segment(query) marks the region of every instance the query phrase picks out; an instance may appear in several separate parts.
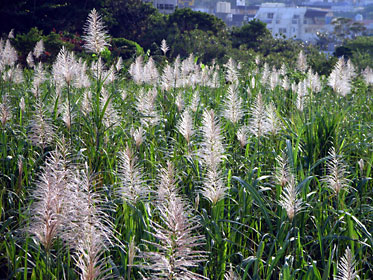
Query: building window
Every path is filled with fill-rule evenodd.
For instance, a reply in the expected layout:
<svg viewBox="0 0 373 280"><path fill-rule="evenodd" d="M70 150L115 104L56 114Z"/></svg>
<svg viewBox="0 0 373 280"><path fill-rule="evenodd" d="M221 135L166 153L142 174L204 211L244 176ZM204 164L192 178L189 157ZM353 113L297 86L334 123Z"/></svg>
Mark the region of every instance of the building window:
<svg viewBox="0 0 373 280"><path fill-rule="evenodd" d="M267 13L267 18L269 19L273 19L274 15L274 13Z"/></svg>
<svg viewBox="0 0 373 280"><path fill-rule="evenodd" d="M277 19L276 22L276 24L279 24L280 22L281 21Z"/></svg>
<svg viewBox="0 0 373 280"><path fill-rule="evenodd" d="M298 24L299 20L299 15L293 15L292 22L292 24Z"/></svg>
<svg viewBox="0 0 373 280"><path fill-rule="evenodd" d="M158 4L157 7L159 9L164 9L164 4Z"/></svg>
<svg viewBox="0 0 373 280"><path fill-rule="evenodd" d="M286 28L279 28L279 33L282 34L286 34Z"/></svg>

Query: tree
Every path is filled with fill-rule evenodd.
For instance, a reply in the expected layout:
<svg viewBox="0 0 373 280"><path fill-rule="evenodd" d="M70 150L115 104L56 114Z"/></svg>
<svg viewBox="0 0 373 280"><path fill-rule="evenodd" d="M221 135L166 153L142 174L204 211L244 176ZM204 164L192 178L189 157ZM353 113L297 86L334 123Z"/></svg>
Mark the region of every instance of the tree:
<svg viewBox="0 0 373 280"><path fill-rule="evenodd" d="M360 35L364 34L363 33L366 29L364 25L362 23L351 20L353 19L340 17L333 20L332 23L334 25L334 29L333 33L336 38L339 42L343 42L347 39L353 39Z"/></svg>
<svg viewBox="0 0 373 280"><path fill-rule="evenodd" d="M226 27L225 23L220 19L210 14L205 13L196 11L192 11L191 9L187 8L181 9L176 9L174 13L170 14L168 20L168 25L172 27L175 23L181 33L192 30L197 29L205 31L210 31L217 34L225 29Z"/></svg>
<svg viewBox="0 0 373 280"><path fill-rule="evenodd" d="M7 0L2 0L0 6L0 29L2 33L7 32L13 28L18 32L27 32L30 28L35 27L45 32L49 32L53 30L75 32L82 32L82 27L89 12L93 7L100 8L102 0L86 0L82 1L66 0L25 0L21 1Z"/></svg>
<svg viewBox="0 0 373 280"><path fill-rule="evenodd" d="M242 45L246 46L247 48L251 48L256 50L261 42L265 39L271 37L271 33L269 31L266 27L266 24L258 20L254 19L247 24L239 28L235 27L231 30L232 45L234 48L238 48Z"/></svg>
<svg viewBox="0 0 373 280"><path fill-rule="evenodd" d="M100 12L101 12L109 30L109 33L114 37L124 37L128 39L139 43L143 45L142 39L145 35L152 27L152 22L159 20L162 16L151 4L142 2L141 0L106 0Z"/></svg>

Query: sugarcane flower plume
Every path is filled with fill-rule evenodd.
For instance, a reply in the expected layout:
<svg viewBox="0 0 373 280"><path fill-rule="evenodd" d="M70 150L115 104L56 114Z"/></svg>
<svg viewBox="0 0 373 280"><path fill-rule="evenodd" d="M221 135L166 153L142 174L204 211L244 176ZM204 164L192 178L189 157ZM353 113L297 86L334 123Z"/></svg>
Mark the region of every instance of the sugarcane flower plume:
<svg viewBox="0 0 373 280"><path fill-rule="evenodd" d="M177 129L183 136L187 142L189 144L194 134L193 123L193 119L188 109L185 109L181 116L181 118L178 123L177 125Z"/></svg>
<svg viewBox="0 0 373 280"><path fill-rule="evenodd" d="M225 99L224 105L224 109L223 114L225 118L234 124L238 123L243 116L244 114L242 107L242 103L243 103L242 99L239 95L238 93L238 89L236 88L235 84L231 84L228 89L228 93Z"/></svg>
<svg viewBox="0 0 373 280"><path fill-rule="evenodd" d="M348 174L347 170L347 166L345 165L341 159L341 156L337 154L335 148L331 147L328 154L329 158L326 163L327 171L327 175L322 178L322 181L326 183L329 188L337 195L338 195L341 190L348 190L349 186L350 180L346 178Z"/></svg>
<svg viewBox="0 0 373 280"><path fill-rule="evenodd" d="M361 279L357 277L359 276L355 270L355 267L356 263L354 259L354 256L348 246L347 248L344 255L340 260L338 266L338 273L336 277L335 276L335 280L348 280Z"/></svg>
<svg viewBox="0 0 373 280"><path fill-rule="evenodd" d="M97 54L101 53L105 48L110 45L108 42L109 37L107 34L106 28L101 17L97 11L93 9L88 16L87 22L85 27L85 31L86 35L82 36L85 41L85 45L84 46L87 51Z"/></svg>
<svg viewBox="0 0 373 280"><path fill-rule="evenodd" d="M169 48L167 44L165 39L163 39L161 43L161 49L164 55L166 55L167 51L168 53Z"/></svg>
<svg viewBox="0 0 373 280"><path fill-rule="evenodd" d="M58 149L50 153L36 183L36 187L32 194L34 201L31 207L31 214L30 232L44 248L47 252L50 250L55 240L61 229L66 212L65 200L71 176L71 172L68 167L69 163L65 154Z"/></svg>
<svg viewBox="0 0 373 280"><path fill-rule="evenodd" d="M277 183L281 185L283 190L280 198L279 204L282 208L286 210L287 215L290 221L292 221L298 212L302 210L303 206L303 202L301 198L298 198L299 194L299 190L296 186L296 180L294 175L291 170L289 162L284 150L281 155L276 158L278 165L276 172L276 176L275 176Z"/></svg>
<svg viewBox="0 0 373 280"><path fill-rule="evenodd" d="M119 193L122 199L127 202L135 206L138 201L146 199L149 193L150 193L150 189L145 185L142 177L143 172L139 165L137 164L137 160L134 154L129 147L126 147L124 151L119 153L119 157L118 176L120 180L121 185L119 189Z"/></svg>
<svg viewBox="0 0 373 280"><path fill-rule="evenodd" d="M287 213L287 215L290 221L292 221L298 212L302 209L303 203L302 199L301 198L297 198L299 194L299 190L296 187L296 182L293 174L291 174L288 178L287 184L286 185L281 195L279 203L281 207L285 209Z"/></svg>
<svg viewBox="0 0 373 280"><path fill-rule="evenodd" d="M206 252L198 248L205 244L205 236L193 234L198 230L200 226L197 220L193 215L190 209L187 205L178 195L173 193L167 201L157 206L159 212L161 223L151 221L151 233L156 240L155 242L144 241L156 248L156 251L148 252L143 252L139 255L144 259L144 264L140 266L148 271L151 279L170 279L201 280L207 278L191 270L206 260Z"/></svg>
<svg viewBox="0 0 373 280"><path fill-rule="evenodd" d="M44 45L43 40L39 40L41 41L38 41L34 48L33 53L36 58L39 58L44 52Z"/></svg>
<svg viewBox="0 0 373 280"><path fill-rule="evenodd" d="M5 127L6 123L12 118L11 106L9 100L9 98L7 94L2 95L2 99L0 105L0 118L2 127Z"/></svg>

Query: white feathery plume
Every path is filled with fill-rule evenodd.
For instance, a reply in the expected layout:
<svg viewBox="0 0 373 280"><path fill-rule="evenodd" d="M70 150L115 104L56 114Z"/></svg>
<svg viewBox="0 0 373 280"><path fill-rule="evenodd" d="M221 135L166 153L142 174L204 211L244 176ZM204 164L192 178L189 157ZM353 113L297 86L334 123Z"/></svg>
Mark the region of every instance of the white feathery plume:
<svg viewBox="0 0 373 280"><path fill-rule="evenodd" d="M176 105L179 112L181 112L184 108L185 103L181 92L179 92L176 97L175 100L175 105Z"/></svg>
<svg viewBox="0 0 373 280"><path fill-rule="evenodd" d="M203 140L201 148L199 152L200 157L203 163L208 167L213 169L217 169L217 168L224 158L224 153L223 138L220 125L213 109L209 110L206 109L203 113L202 120L202 124L203 124L202 128Z"/></svg>
<svg viewBox="0 0 373 280"><path fill-rule="evenodd" d="M145 136L145 132L143 128L143 127L140 126L140 127L136 129L132 128L131 129L131 134L135 142L137 149L144 141Z"/></svg>
<svg viewBox="0 0 373 280"><path fill-rule="evenodd" d="M37 42L35 46L33 51L33 55L38 59L44 52L44 43L42 39L41 40Z"/></svg>
<svg viewBox="0 0 373 280"><path fill-rule="evenodd" d="M194 134L193 123L193 119L188 109L185 109L177 125L177 130L183 135L187 142L189 144Z"/></svg>
<svg viewBox="0 0 373 280"><path fill-rule="evenodd" d="M27 56L26 60L27 64L30 68L33 68L35 65L33 55L31 51L30 51Z"/></svg>
<svg viewBox="0 0 373 280"><path fill-rule="evenodd" d="M14 67L14 65L10 67L7 71L3 73L3 77L4 81L7 81L12 82L16 84L19 84L24 82L23 74L23 70L20 66L19 64L15 65Z"/></svg>
<svg viewBox="0 0 373 280"><path fill-rule="evenodd" d="M279 73L280 75L284 77L287 73L287 68L285 64L286 63L282 63Z"/></svg>
<svg viewBox="0 0 373 280"><path fill-rule="evenodd" d="M163 39L161 43L161 49L164 55L166 55L167 51L168 53L169 48L167 44L165 39Z"/></svg>
<svg viewBox="0 0 373 280"><path fill-rule="evenodd" d="M145 65L143 69L143 80L144 82L152 85L156 85L158 82L159 78L159 74L154 61L152 57L150 57Z"/></svg>
<svg viewBox="0 0 373 280"><path fill-rule="evenodd" d="M171 86L175 87L175 85L177 85L181 86L180 81L179 82L180 78L181 72L180 74L181 60L179 55L178 55L175 60L173 66L172 70L172 75L174 78L174 84Z"/></svg>
<svg viewBox="0 0 373 280"><path fill-rule="evenodd" d="M272 70L272 71L269 77L269 83L271 90L274 90L277 85L279 84L280 76L278 72L274 66Z"/></svg>
<svg viewBox="0 0 373 280"><path fill-rule="evenodd" d="M8 34L8 39L14 39L14 29L11 29L9 33Z"/></svg>
<svg viewBox="0 0 373 280"><path fill-rule="evenodd" d="M94 178L88 171L87 163L84 170L80 170L74 174L74 180L70 188L69 196L67 201L69 212L62 237L74 251L73 257L79 270L80 279L84 280L101 279L108 279L110 275L107 266L107 259L102 256L111 244L114 238L113 231L113 225L110 221L108 215L105 211L104 202L99 193L95 192L93 183Z"/></svg>
<svg viewBox="0 0 373 280"><path fill-rule="evenodd" d="M200 98L198 90L197 92L196 90L193 94L191 101L189 106L192 111L192 112L196 113L197 110L200 103Z"/></svg>
<svg viewBox="0 0 373 280"><path fill-rule="evenodd" d="M351 76L349 71L347 68L343 57L341 57L337 62L332 71L328 79L328 85L332 87L335 92L344 97L345 96L351 91Z"/></svg>
<svg viewBox="0 0 373 280"><path fill-rule="evenodd" d="M237 139L240 143L241 148L243 148L247 145L248 141L248 134L249 130L247 126L241 126L237 131L236 135Z"/></svg>
<svg viewBox="0 0 373 280"><path fill-rule="evenodd" d="M62 119L69 131L71 128L71 126L75 118L75 113L70 110L69 109L68 100L65 100L62 105Z"/></svg>
<svg viewBox="0 0 373 280"><path fill-rule="evenodd" d="M236 62L231 58L229 58L228 62L224 65L226 68L226 81L230 82L231 83L237 83L238 81L238 72Z"/></svg>
<svg viewBox="0 0 373 280"><path fill-rule="evenodd" d="M55 62L54 62L52 71L53 77L56 83L62 86L63 85L72 85L74 82L78 74L79 69L78 64L73 53L66 50L64 46L63 46L58 54Z"/></svg>
<svg viewBox="0 0 373 280"><path fill-rule="evenodd" d="M157 192L157 198L158 202L156 203L167 203L171 198L171 196L175 195L177 192L176 184L177 184L176 176L176 172L174 167L170 161L167 161L167 167L165 168L161 168L161 169L158 176L158 180L159 182Z"/></svg>
<svg viewBox="0 0 373 280"><path fill-rule="evenodd" d="M91 103L92 104L92 95L90 91L85 91L83 94L83 98L81 106L81 111L85 117L86 116L92 111Z"/></svg>
<svg viewBox="0 0 373 280"><path fill-rule="evenodd" d="M250 84L249 88L254 89L256 86L256 80L255 75L252 75L250 80Z"/></svg>
<svg viewBox="0 0 373 280"><path fill-rule="evenodd" d="M349 247L347 247L344 255L340 260L338 264L338 274L335 278L335 280L351 280L360 279L358 278L358 274L355 270L355 267L356 263L354 259L354 257Z"/></svg>
<svg viewBox="0 0 373 280"><path fill-rule="evenodd" d="M291 222L296 215L302 208L303 202L301 198L297 198L299 194L299 192L296 187L296 182L293 174L291 173L290 173L287 178L287 182L284 188L283 188L279 203L281 207L285 209L288 217Z"/></svg>
<svg viewBox="0 0 373 280"><path fill-rule="evenodd" d="M8 99L8 95L6 94L5 93L2 97L2 100L0 104L0 118L2 126L3 127L5 127L6 123L12 118L12 115L10 103Z"/></svg>
<svg viewBox="0 0 373 280"><path fill-rule="evenodd" d="M1 53L0 59L2 62L1 64L4 66L8 65L9 66L14 66L15 63L18 59L17 52L13 46L11 44L9 40L6 40L5 44Z"/></svg>
<svg viewBox="0 0 373 280"><path fill-rule="evenodd" d="M220 169L216 168L214 169L212 168L208 168L204 180L204 185L200 192L204 198L205 197L208 200L214 205L227 196L227 193L228 189L225 185Z"/></svg>
<svg viewBox="0 0 373 280"><path fill-rule="evenodd" d="M157 125L160 120L159 114L158 113L156 109L156 103L155 105L157 95L157 91L155 88L151 89L147 92L146 93L141 89L138 96L137 101L136 107L138 112L142 114L141 119L141 123L147 127Z"/></svg>
<svg viewBox="0 0 373 280"><path fill-rule="evenodd" d="M68 167L68 161L63 153L57 149L50 153L36 182L36 187L32 193L34 201L31 207L31 220L29 230L31 234L35 236L38 242L43 245L44 249L48 252L51 248L55 239L60 232L66 213L66 208L65 201L68 188L71 178L71 173Z"/></svg>
<svg viewBox="0 0 373 280"><path fill-rule="evenodd" d="M174 75L174 71L172 67L168 64L167 64L163 70L163 72L161 78L161 85L163 90L167 91L172 88L173 88L177 80L176 76Z"/></svg>
<svg viewBox="0 0 373 280"><path fill-rule="evenodd" d="M44 69L43 64L44 63L40 62L34 68L34 77L31 90L34 96L37 98L39 97L39 92L40 86L46 79L46 73Z"/></svg>
<svg viewBox="0 0 373 280"><path fill-rule="evenodd" d="M267 85L268 83L268 81L270 74L269 66L268 65L266 61L263 67L262 73L261 82L263 85Z"/></svg>
<svg viewBox="0 0 373 280"><path fill-rule="evenodd" d="M346 72L350 78L354 78L356 75L355 67L352 62L350 58L347 60L346 67Z"/></svg>
<svg viewBox="0 0 373 280"><path fill-rule="evenodd" d="M2 38L0 38L0 72L2 72L5 68L5 63L3 55L4 47L4 42Z"/></svg>
<svg viewBox="0 0 373 280"><path fill-rule="evenodd" d="M19 103L20 110L23 112L25 112L25 106L26 108L25 101L25 100L23 96L22 96Z"/></svg>
<svg viewBox="0 0 373 280"><path fill-rule="evenodd" d="M366 83L372 85L373 83L373 71L370 67L366 67L366 68L363 73L363 76Z"/></svg>
<svg viewBox="0 0 373 280"><path fill-rule="evenodd" d="M127 253L128 257L127 268L127 279L132 279L130 278L131 272L131 268L132 268L134 263L134 259L136 255L137 248L135 244L135 236L133 236L128 246L128 250Z"/></svg>
<svg viewBox="0 0 373 280"><path fill-rule="evenodd" d="M50 119L46 115L47 111L39 101L35 104L35 111L33 115L33 118L30 125L30 133L28 134L29 138L33 145L38 146L44 149L47 146L53 142L54 132L54 128L52 124Z"/></svg>
<svg viewBox="0 0 373 280"><path fill-rule="evenodd" d="M326 183L329 188L334 191L337 196L341 190L348 190L350 180L346 178L348 174L347 170L347 166L341 161L341 156L337 154L334 147L331 147L328 152L329 158L326 163L327 171L327 175L322 178L322 181Z"/></svg>
<svg viewBox="0 0 373 280"><path fill-rule="evenodd" d="M85 43L84 47L88 52L92 52L98 54L102 52L106 47L111 45L108 42L109 37L107 33L106 28L99 13L94 8L89 14L85 28L84 28L86 35L82 36L86 43Z"/></svg>
<svg viewBox="0 0 373 280"><path fill-rule="evenodd" d="M120 71L123 67L123 60L121 56L120 56L117 61L115 65L115 69L117 72L121 72Z"/></svg>
<svg viewBox="0 0 373 280"><path fill-rule="evenodd" d="M119 153L119 164L117 173L120 180L121 186L119 189L119 194L123 200L134 205L141 200L145 200L150 192L150 190L144 183L142 176L143 171L136 162L136 158L135 156L129 147L126 147L124 151Z"/></svg>
<svg viewBox="0 0 373 280"><path fill-rule="evenodd" d="M217 119L213 110L205 110L203 113L202 123L203 123L202 131L203 135L203 141L199 153L201 159L207 170L204 181L204 185L201 191L201 194L212 203L215 204L219 201L225 198L227 189L223 181L220 169L220 164L224 158L223 136L221 134L221 129Z"/></svg>
<svg viewBox="0 0 373 280"><path fill-rule="evenodd" d="M306 72L307 68L308 68L307 61L307 57L304 53L303 50L301 50L298 55L297 62L297 69L302 72Z"/></svg>
<svg viewBox="0 0 373 280"><path fill-rule="evenodd" d="M94 78L95 79L104 81L104 84L108 84L109 82L110 81L106 78L110 75L110 70L107 70L103 61L101 57L99 57L99 59L91 64L91 72Z"/></svg>
<svg viewBox="0 0 373 280"><path fill-rule="evenodd" d="M127 97L127 93L126 89L119 89L120 95L123 102Z"/></svg>
<svg viewBox="0 0 373 280"><path fill-rule="evenodd" d="M276 157L276 160L277 164L275 172L275 176L274 176L276 184L280 185L283 189L289 181L289 177L290 178L292 173L287 156L284 150L283 152L282 150L281 154Z"/></svg>
<svg viewBox="0 0 373 280"><path fill-rule="evenodd" d="M87 74L87 66L86 61L84 61L81 59L80 58L78 62L76 65L76 77L74 81L74 86L77 88L89 88L91 84L90 80Z"/></svg>
<svg viewBox="0 0 373 280"><path fill-rule="evenodd" d="M283 80L282 78L282 82L281 86L282 86L284 90L289 90L290 86L289 80L287 76L284 76Z"/></svg>
<svg viewBox="0 0 373 280"><path fill-rule="evenodd" d="M276 135L282 128L282 124L278 116L277 115L276 108L273 102L270 102L266 107L267 125L268 133L269 131L272 135Z"/></svg>
<svg viewBox="0 0 373 280"><path fill-rule="evenodd" d="M307 93L307 88L305 82L306 81L302 81L298 83L297 88L297 93L296 106L299 111L303 112L305 102L305 98Z"/></svg>
<svg viewBox="0 0 373 280"><path fill-rule="evenodd" d="M308 87L313 91L311 92L320 92L321 88L321 82L318 74L316 73L314 74L310 68L307 73L307 83Z"/></svg>
<svg viewBox="0 0 373 280"><path fill-rule="evenodd" d="M259 92L253 106L251 108L251 117L249 121L249 131L257 137L265 136L268 132L268 125L267 116L265 108L265 105L262 99L262 94L260 93Z"/></svg>
<svg viewBox="0 0 373 280"><path fill-rule="evenodd" d="M296 187L296 180L291 170L288 159L284 151L280 154L282 155L277 156L276 160L278 164L275 174L276 183L282 186L282 193L280 197L279 205L286 210L289 219L291 222L298 212L302 210L303 202L301 198L297 198L299 194L299 190Z"/></svg>
<svg viewBox="0 0 373 280"><path fill-rule="evenodd" d="M223 114L226 119L230 121L234 124L238 123L240 121L244 114L242 107L242 102L243 104L242 98L238 95L238 91L235 85L233 84L229 86L228 91L224 104L224 109Z"/></svg>
<svg viewBox="0 0 373 280"><path fill-rule="evenodd" d="M292 83L291 86L291 90L293 93L297 92L298 84L294 83Z"/></svg>
<svg viewBox="0 0 373 280"><path fill-rule="evenodd" d="M143 60L142 56L138 56L135 61L131 64L129 69L128 71L132 78L136 84L141 84L143 81Z"/></svg>
<svg viewBox="0 0 373 280"><path fill-rule="evenodd" d="M162 203L158 203L156 208L160 216L160 224L151 220L151 230L150 234L157 240L153 242L145 241L149 244L155 247L157 251L149 252L142 252L140 256L146 261L140 267L149 271L151 279L173 279L196 280L204 280L208 278L192 271L193 268L198 267L200 263L205 261L206 257L206 252L199 249L205 244L205 237L201 235L196 235L193 233L201 227L192 212L190 207L173 191L168 199Z"/></svg>

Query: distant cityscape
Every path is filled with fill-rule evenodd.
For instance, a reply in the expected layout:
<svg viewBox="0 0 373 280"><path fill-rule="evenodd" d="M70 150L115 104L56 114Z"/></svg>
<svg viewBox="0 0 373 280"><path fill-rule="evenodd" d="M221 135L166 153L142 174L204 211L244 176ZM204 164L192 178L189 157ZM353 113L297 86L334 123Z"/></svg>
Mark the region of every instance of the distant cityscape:
<svg viewBox="0 0 373 280"><path fill-rule="evenodd" d="M373 0L344 0L340 1L328 0L287 1L282 3L258 1L234 0L217 1L215 0L144 0L142 1L152 3L161 13L168 14L173 12L177 7L181 8L188 7L194 10L213 14L224 21L229 26L241 26L252 20L257 19L267 24L267 27L274 37L292 38L296 40L301 40L307 42L315 43L321 34L331 34L334 29L333 20L342 17L350 19L350 24L354 24L362 27L365 35L373 35ZM369 9L370 13L363 13Z"/></svg>

